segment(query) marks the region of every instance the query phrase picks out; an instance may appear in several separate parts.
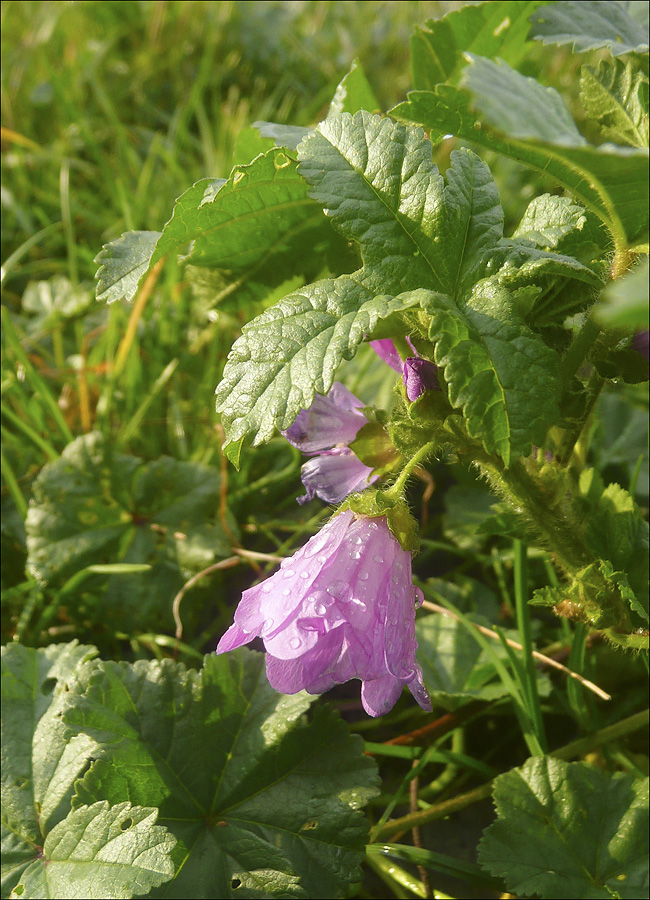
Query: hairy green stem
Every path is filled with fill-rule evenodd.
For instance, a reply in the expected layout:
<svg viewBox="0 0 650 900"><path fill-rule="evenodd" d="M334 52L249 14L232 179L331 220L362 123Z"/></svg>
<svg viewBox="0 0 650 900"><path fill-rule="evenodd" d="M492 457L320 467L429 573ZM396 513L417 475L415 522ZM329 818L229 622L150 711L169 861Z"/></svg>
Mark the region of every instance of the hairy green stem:
<svg viewBox="0 0 650 900"><path fill-rule="evenodd" d="M406 464L395 482L385 493L392 498L399 498L403 492L406 483L413 471L427 456L433 452L436 446L436 441L431 441L420 448L417 452Z"/></svg>

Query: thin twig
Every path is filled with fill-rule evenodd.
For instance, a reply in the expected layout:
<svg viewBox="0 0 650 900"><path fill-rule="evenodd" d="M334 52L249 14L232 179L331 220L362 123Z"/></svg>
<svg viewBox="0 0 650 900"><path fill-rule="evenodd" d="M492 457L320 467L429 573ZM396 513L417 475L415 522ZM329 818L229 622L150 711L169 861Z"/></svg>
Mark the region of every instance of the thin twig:
<svg viewBox="0 0 650 900"><path fill-rule="evenodd" d="M599 687L579 674L569 669L558 661L532 649L532 656L539 662L552 667L579 681L583 686L604 700L612 700L611 696ZM460 621L458 616L446 608L425 600L422 604L423 608L439 613L455 620ZM477 630L487 637L498 641L502 639L495 631L475 623L471 623ZM515 650L522 651L523 647L520 643L508 638L503 638L508 645Z"/></svg>
<svg viewBox="0 0 650 900"><path fill-rule="evenodd" d="M239 556L232 556L208 567L195 575L186 582L174 598L172 606L172 611L176 627L175 638L180 641L183 633L183 626L180 617L180 604L185 594L189 590L200 580L207 575L215 571L233 567L241 562Z"/></svg>
<svg viewBox="0 0 650 900"><path fill-rule="evenodd" d="M286 557L248 550L238 547L232 547L231 549L233 553L235 553L244 558L252 560L256 560L272 562L282 562Z"/></svg>

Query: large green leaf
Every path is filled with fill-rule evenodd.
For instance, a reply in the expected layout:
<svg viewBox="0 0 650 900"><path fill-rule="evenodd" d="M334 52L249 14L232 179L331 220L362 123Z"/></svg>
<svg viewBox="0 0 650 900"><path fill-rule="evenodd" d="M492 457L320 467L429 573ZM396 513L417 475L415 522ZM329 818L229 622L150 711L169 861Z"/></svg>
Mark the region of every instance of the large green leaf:
<svg viewBox="0 0 650 900"><path fill-rule="evenodd" d="M648 887L647 830L648 800L648 780L620 774L613 775L582 763L568 763L547 757L528 759L523 766L496 778L494 796L498 819L485 831L479 847L479 861L494 875L503 876L509 890L523 896L535 895L545 898L574 898L635 900L646 895Z"/></svg>
<svg viewBox="0 0 650 900"><path fill-rule="evenodd" d="M231 283L238 284L245 280L261 280L268 287L286 281L287 265L290 258L295 272L295 260L300 260L305 270L313 274L320 266L315 251L319 245L326 245L331 234L317 205L309 199L304 181L297 175L297 163L282 148L272 148L249 164L235 166L227 180L202 179L177 199L172 216L161 232L130 232L105 247L95 260L100 263L98 297L109 302L125 297L131 300L147 270L163 257L190 247L185 261L197 265L227 270Z"/></svg>
<svg viewBox="0 0 650 900"><path fill-rule="evenodd" d="M628 145L639 148L648 148L648 77L629 62L626 64L616 58L613 62L601 60L597 68L586 66L581 69L581 89L580 98L583 106L592 119L600 124L603 139L619 144Z"/></svg>
<svg viewBox="0 0 650 900"><path fill-rule="evenodd" d="M116 562L149 564L153 567L145 574L111 575L102 611L103 621L131 629L134 621L152 627L171 626L170 600L189 576L229 553L230 542L215 519L219 493L219 473L214 469L165 457L149 463L135 457L114 453L99 433L81 436L64 449L60 458L44 467L35 481L26 523L29 572L39 580L60 587L64 581L89 566Z"/></svg>
<svg viewBox="0 0 650 900"><path fill-rule="evenodd" d="M453 406L462 409L469 433L482 441L487 452L500 454L507 467L515 457L528 454L532 443L543 445L547 428L558 417L560 386L558 372L560 360L556 352L545 345L541 338L532 332L517 315L507 291L484 281L474 293L470 302L461 310L443 295L433 295L424 307L431 316L430 335L435 344L435 362L444 369L444 376L449 386L449 400Z"/></svg>
<svg viewBox="0 0 650 900"><path fill-rule="evenodd" d="M528 17L542 4L543 0L498 0L494 2L468 5L452 11L441 18L427 21L425 27L416 27L411 43L413 83L416 90L433 90L438 83L455 83L466 62L464 53L469 52L488 57L497 56L516 67L527 53L526 42L529 29Z"/></svg>
<svg viewBox="0 0 650 900"><path fill-rule="evenodd" d="M592 50L606 47L614 57L631 52L648 53L648 32L647 3L600 2L592 0L558 0L537 10L530 18L531 24L530 37L551 44L572 44L576 51ZM635 6L645 7L645 23L636 13Z"/></svg>
<svg viewBox="0 0 650 900"><path fill-rule="evenodd" d="M310 406L316 392L325 393L332 384L338 363L353 356L359 343L371 333L380 319L423 303L427 290L440 292L460 302L468 298L476 281L486 275L516 286L545 271L595 282L595 274L577 261L538 249L528 241L502 240L502 213L496 188L487 166L468 150L453 153L446 183L432 162L432 147L422 132L364 112L331 116L305 138L299 149L300 173L310 185L310 195L319 202L343 236L360 244L363 267L354 274L312 284L290 295L244 327L242 336L234 345L216 393L229 444L240 440L248 431L256 434L256 444L270 437L275 426L286 430L301 409Z"/></svg>
<svg viewBox="0 0 650 900"><path fill-rule="evenodd" d="M600 147L589 145L581 135L558 93L513 70L504 63L498 64L483 58L474 57L463 73L464 90L441 84L434 91L416 91L408 94L408 100L392 110L391 114L400 119L421 124L438 137L450 133L486 148L506 155L546 173L559 181L586 207L594 212L605 224L620 245L634 245L648 238L648 188L647 155L643 150L606 144ZM482 115L479 119L472 106Z"/></svg>
<svg viewBox="0 0 650 900"><path fill-rule="evenodd" d="M314 698L303 693L285 698L269 687L264 670L264 656L244 649L223 656L209 655L200 674L173 662L95 663L82 669L72 691L65 721L73 731L91 736L99 743L98 760L77 787L76 803L91 804L101 797L115 805L125 801L160 807L159 819L179 841L173 854L177 872L176 880L153 894L158 897L345 897L349 884L357 880L368 826L359 810L376 791L375 766L363 752L363 741L350 735L340 719L323 707L307 721L305 714Z"/></svg>
<svg viewBox="0 0 650 900"><path fill-rule="evenodd" d="M156 810L133 807L128 802L110 809L108 802L70 812L74 781L83 774L99 747L91 736L80 733L72 737L62 721L62 710L68 702L68 689L76 671L98 651L74 643L37 650L14 644L2 649L2 896L47 897L64 899L71 896L125 898L141 894L173 877L173 868L169 854L176 841L163 828L154 825Z"/></svg>
<svg viewBox="0 0 650 900"><path fill-rule="evenodd" d="M48 898L59 900L79 896L93 900L124 900L145 894L173 878L174 868L170 855L176 841L166 829L156 824L157 810L134 806L127 802L110 807L108 802L100 802L74 810L47 835L42 850L25 870L12 896Z"/></svg>

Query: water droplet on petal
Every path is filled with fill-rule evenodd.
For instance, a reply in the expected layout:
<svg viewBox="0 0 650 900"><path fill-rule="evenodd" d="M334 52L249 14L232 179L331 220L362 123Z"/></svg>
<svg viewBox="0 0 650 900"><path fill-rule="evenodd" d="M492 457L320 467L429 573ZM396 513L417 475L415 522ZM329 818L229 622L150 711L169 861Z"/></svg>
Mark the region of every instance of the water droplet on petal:
<svg viewBox="0 0 650 900"><path fill-rule="evenodd" d="M290 589L286 588L282 591L282 595L286 597L287 596L289 596L291 592Z"/></svg>
<svg viewBox="0 0 650 900"><path fill-rule="evenodd" d="M359 545L363 543L363 541L361 537L357 536L350 538L350 542L356 545Z"/></svg>
<svg viewBox="0 0 650 900"><path fill-rule="evenodd" d="M315 610L316 615L320 616L324 616L327 612L327 608L324 603L320 603L315 606Z"/></svg>
<svg viewBox="0 0 650 900"><path fill-rule="evenodd" d="M382 556L378 554L374 554L373 557L374 561L379 563L383 563L383 561L384 561Z"/></svg>
<svg viewBox="0 0 650 900"><path fill-rule="evenodd" d="M284 578L288 578L293 577L296 575L295 571L291 569L287 569L284 573Z"/></svg>
<svg viewBox="0 0 650 900"><path fill-rule="evenodd" d="M359 572L357 576L360 581L364 581L368 580L369 576L368 572L364 570L363 570Z"/></svg>
<svg viewBox="0 0 650 900"><path fill-rule="evenodd" d="M357 598L352 598L352 603L356 605L359 609L363 611L367 609L366 605L361 599Z"/></svg>
<svg viewBox="0 0 650 900"><path fill-rule="evenodd" d="M322 564L326 562L328 558L325 556L323 555L321 555L317 557L317 561Z"/></svg>
<svg viewBox="0 0 650 900"><path fill-rule="evenodd" d="M295 637L290 640L290 645L292 649L298 649L301 645L302 642L300 638L296 637Z"/></svg>
<svg viewBox="0 0 650 900"><path fill-rule="evenodd" d="M349 553L349 557L352 559L356 560L361 558L361 554L359 550L354 550Z"/></svg>
<svg viewBox="0 0 650 900"><path fill-rule="evenodd" d="M262 592L267 593L267 594L271 592L271 587L268 583L264 583L262 586Z"/></svg>
<svg viewBox="0 0 650 900"><path fill-rule="evenodd" d="M300 577L303 579L308 579L310 576L309 572L305 571L303 571L300 573Z"/></svg>
<svg viewBox="0 0 650 900"><path fill-rule="evenodd" d="M269 618L264 621L262 627L261 632L263 635L266 634L272 630L274 623L274 618Z"/></svg>

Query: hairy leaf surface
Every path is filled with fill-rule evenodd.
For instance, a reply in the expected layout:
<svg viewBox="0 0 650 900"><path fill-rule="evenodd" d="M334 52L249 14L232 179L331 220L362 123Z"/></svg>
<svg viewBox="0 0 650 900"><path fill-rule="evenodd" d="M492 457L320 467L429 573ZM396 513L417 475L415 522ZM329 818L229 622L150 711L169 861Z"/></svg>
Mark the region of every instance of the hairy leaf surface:
<svg viewBox="0 0 650 900"><path fill-rule="evenodd" d="M416 27L411 43L413 83L416 90L433 90L438 83L455 83L466 62L463 53L469 52L488 57L497 56L516 67L527 53L526 42L529 29L528 18L544 1L499 0L494 2L469 5L453 10L441 18L427 21L424 27Z"/></svg>
<svg viewBox="0 0 650 900"><path fill-rule="evenodd" d="M100 797L115 805L130 797L131 801L160 808L159 820L179 840L173 855L178 875L173 883L155 892L156 897L218 896L223 897L290 896L324 898L344 896L349 883L357 879L368 826L358 809L377 791L374 763L364 755L361 739L350 737L340 718L321 708L308 723L304 715L313 699L307 695L282 696L267 685L263 655L242 649L223 656L208 655L200 674L172 662L97 663L81 672L75 695L64 718L72 730L92 736L100 745L99 760L78 785L76 803L91 804Z"/></svg>
<svg viewBox="0 0 650 900"><path fill-rule="evenodd" d="M586 66L582 68L580 82L581 89L580 98L583 106L591 118L600 124L603 138L614 143L641 148L648 148L648 77L629 63L625 64L618 58L611 63L602 59L597 68Z"/></svg>
<svg viewBox="0 0 650 900"><path fill-rule="evenodd" d="M472 65L463 70L463 83L468 92L446 85L439 85L435 91L416 91L408 94L408 100L391 111L397 118L421 124L440 136L451 133L484 147L514 158L557 179L586 207L595 212L620 243L633 245L646 239L648 227L647 212L648 188L647 151L607 144L597 148L588 144L578 131L559 94L503 64L474 56ZM482 114L483 119L478 119L472 105Z"/></svg>
<svg viewBox="0 0 650 900"><path fill-rule="evenodd" d="M572 44L576 51L592 50L606 47L614 57L631 52L644 53L648 52L648 30L647 5L643 3L598 2L598 0L558 0L552 4L541 7L530 18L531 24L530 37L551 44ZM640 16L629 13L636 13L635 7L645 7L645 22Z"/></svg>
<svg viewBox="0 0 650 900"><path fill-rule="evenodd" d="M540 250L528 241L502 239L503 215L494 182L487 166L468 150L453 152L446 185L432 161L432 146L420 131L362 112L330 117L306 137L299 149L300 173L310 185L310 195L320 203L342 236L359 244L364 266L355 274L312 284L290 295L244 327L242 337L235 342L216 395L229 443L236 443L248 432L254 432L256 444L271 437L274 428L287 429L299 411L311 404L316 392L325 394L333 382L338 363L353 356L359 344L372 333L379 320L423 303L429 291L446 295L452 302L465 302L477 281L487 275L509 285L527 284L538 274L558 274L597 283L594 273L576 260Z"/></svg>
<svg viewBox="0 0 650 900"><path fill-rule="evenodd" d="M498 819L486 830L479 846L479 860L492 874L504 877L509 890L527 896L582 898L609 900L612 896L633 900L646 892L648 883L647 834L648 779L635 779L628 775L610 774L583 763L568 763L548 757L528 759L525 765L499 776L495 782L494 797Z"/></svg>
<svg viewBox="0 0 650 900"><path fill-rule="evenodd" d="M453 406L462 409L470 435L480 439L488 453L497 453L508 466L512 458L529 453L532 443L543 444L547 428L558 415L559 387L558 375L559 357L519 319L511 304L508 293L488 283L479 287L466 307L460 309L440 294L425 306L431 317L430 335L435 344L435 362L444 368L444 376L449 386L449 399Z"/></svg>
<svg viewBox="0 0 650 900"><path fill-rule="evenodd" d="M170 627L169 602L188 575L229 554L230 544L221 526L214 521L219 495L219 473L214 469L165 457L149 463L135 457L113 453L99 433L81 436L65 448L60 458L44 467L34 483L34 494L26 521L29 571L40 581L57 586L89 565L118 562L151 564L152 570L144 574L111 575L102 613L106 620L131 626L136 623Z"/></svg>

